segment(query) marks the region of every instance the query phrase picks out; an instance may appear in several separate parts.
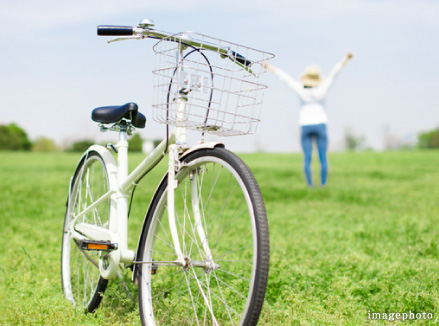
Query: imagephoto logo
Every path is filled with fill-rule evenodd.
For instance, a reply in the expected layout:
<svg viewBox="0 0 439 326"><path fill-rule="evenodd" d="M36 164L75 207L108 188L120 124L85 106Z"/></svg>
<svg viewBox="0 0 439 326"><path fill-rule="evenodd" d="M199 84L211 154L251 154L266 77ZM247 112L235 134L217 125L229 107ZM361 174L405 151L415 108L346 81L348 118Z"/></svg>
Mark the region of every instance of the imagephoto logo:
<svg viewBox="0 0 439 326"><path fill-rule="evenodd" d="M367 318L370 320L386 320L391 322L397 320L405 321L408 320L429 320L433 319L433 313L421 312L417 313L413 312L410 311L401 313L399 312L372 312L368 309Z"/></svg>

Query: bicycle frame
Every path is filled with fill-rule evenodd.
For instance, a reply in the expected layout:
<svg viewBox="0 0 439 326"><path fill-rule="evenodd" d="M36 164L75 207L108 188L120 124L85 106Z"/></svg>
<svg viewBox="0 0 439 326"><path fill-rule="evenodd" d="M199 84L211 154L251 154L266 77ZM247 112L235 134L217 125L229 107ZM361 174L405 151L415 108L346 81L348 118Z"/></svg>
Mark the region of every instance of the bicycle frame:
<svg viewBox="0 0 439 326"><path fill-rule="evenodd" d="M128 227L127 222L129 193L138 180L147 173L169 152L167 206L172 238L177 259L173 262L168 263L183 266L188 264L182 253L176 225L174 205L174 190L178 185L174 173L180 169L179 152L188 150L186 132L186 127L178 126L173 131L168 138L164 140L128 175L128 146L126 129L119 130L119 140L116 145L117 151L117 166L108 150L102 146L94 145L83 155L84 160L90 151L97 151L104 159L110 181L110 190L85 209L73 217L68 229L72 237L77 240L86 240L109 241L117 245L117 249L106 255L107 260L105 267L100 259L99 266L102 277L109 279L116 275L119 263L130 265L134 263L153 263L151 262L135 262L135 252L128 249ZM91 211L106 200L110 200L110 229L85 223L75 224L78 219ZM207 239L201 221L199 203L194 195L192 205L194 213L194 220L199 236L207 257L211 257ZM179 118L184 119L186 98L182 97L176 99L179 105ZM206 147L210 148L219 143L209 143L196 146L190 151ZM191 191L196 194L197 186L194 182L191 186Z"/></svg>
<svg viewBox="0 0 439 326"><path fill-rule="evenodd" d="M115 276L119 262L132 264L135 256L134 251L128 250L127 241L127 233L128 229L127 225L128 203L129 192L135 184L143 175L147 173L163 158L167 150L166 145L175 143L175 132L171 133L168 139L163 140L156 148L153 152L148 155L129 175L128 172L128 148L127 135L126 131L119 131L119 140L116 146L118 151L117 158L117 165L113 158L107 149L101 146L92 146L84 155L84 160L90 151L97 151L104 159L107 170L110 180L110 188L108 192L96 200L88 207L76 215L75 215L68 228L73 238L77 240L103 240L110 241L117 244L118 249L110 253L108 258L114 262L115 267L108 268L114 270L105 272L101 267L101 273L104 278L111 278ZM78 219L91 211L101 203L106 200L110 200L110 229L105 228L84 223L74 224Z"/></svg>

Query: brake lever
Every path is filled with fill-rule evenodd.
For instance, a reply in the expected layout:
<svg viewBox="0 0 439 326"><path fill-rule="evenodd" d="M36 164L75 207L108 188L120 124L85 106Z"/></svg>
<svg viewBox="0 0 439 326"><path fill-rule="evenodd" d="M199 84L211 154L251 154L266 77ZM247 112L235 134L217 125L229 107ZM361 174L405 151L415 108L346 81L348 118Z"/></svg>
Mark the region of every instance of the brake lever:
<svg viewBox="0 0 439 326"><path fill-rule="evenodd" d="M127 36L119 37L112 38L107 40L107 43L112 43L120 41L130 40L134 39L138 39L138 40L146 38L144 35L135 35L131 36Z"/></svg>

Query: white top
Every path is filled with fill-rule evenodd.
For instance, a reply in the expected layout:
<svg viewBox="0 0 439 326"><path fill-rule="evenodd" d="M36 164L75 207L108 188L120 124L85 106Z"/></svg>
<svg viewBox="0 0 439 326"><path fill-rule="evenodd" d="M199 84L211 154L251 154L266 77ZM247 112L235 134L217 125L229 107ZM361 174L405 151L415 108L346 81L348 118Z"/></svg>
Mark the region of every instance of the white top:
<svg viewBox="0 0 439 326"><path fill-rule="evenodd" d="M270 65L268 69L277 76L284 82L298 95L300 102L299 125L310 125L326 123L328 122L326 111L326 105L325 101L330 88L334 82L336 77L339 73L344 65L346 59L344 59L336 64L329 74L318 86L310 88L304 88L303 84L297 81L288 74L280 69Z"/></svg>

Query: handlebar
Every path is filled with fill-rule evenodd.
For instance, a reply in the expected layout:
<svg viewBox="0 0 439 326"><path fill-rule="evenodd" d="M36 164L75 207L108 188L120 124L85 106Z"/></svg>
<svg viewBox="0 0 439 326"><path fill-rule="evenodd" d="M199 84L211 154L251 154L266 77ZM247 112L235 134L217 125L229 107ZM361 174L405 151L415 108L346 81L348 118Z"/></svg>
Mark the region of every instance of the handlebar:
<svg viewBox="0 0 439 326"><path fill-rule="evenodd" d="M116 26L106 25L102 25L97 27L97 34L100 36L132 36L133 34L133 27L129 26Z"/></svg>
<svg viewBox="0 0 439 326"><path fill-rule="evenodd" d="M107 41L108 43L125 40L150 38L155 39L166 39L175 42L180 42L186 45L213 51L218 53L222 56L227 57L238 65L243 66L247 71L253 62L236 52L228 48L222 47L216 44L198 41L198 40L191 38L190 33L177 34L173 34L166 32L156 30L150 27L155 25L150 21L147 21L148 23L141 22L137 27L125 26L103 25L97 26L97 34L100 36L118 36Z"/></svg>

